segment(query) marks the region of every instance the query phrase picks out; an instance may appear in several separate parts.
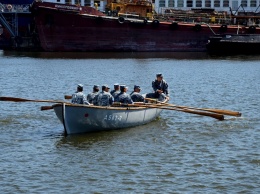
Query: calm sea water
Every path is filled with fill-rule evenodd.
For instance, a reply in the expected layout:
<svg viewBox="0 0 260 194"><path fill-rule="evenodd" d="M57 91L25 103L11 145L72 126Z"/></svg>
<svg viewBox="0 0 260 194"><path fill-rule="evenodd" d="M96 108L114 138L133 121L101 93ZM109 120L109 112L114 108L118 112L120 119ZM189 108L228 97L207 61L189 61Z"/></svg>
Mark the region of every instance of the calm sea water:
<svg viewBox="0 0 260 194"><path fill-rule="evenodd" d="M143 94L151 91L151 81L155 78L155 74L161 72L170 86L171 103L189 106L229 109L239 111L244 115L240 118L226 117L226 121L219 121L212 118L199 116L173 111L164 111L158 119L146 125L122 130L67 136L63 136L63 127L52 110L40 111L41 106L51 104L24 102L19 103L9 102L0 102L0 145L1 149L0 162L0 187L1 193L260 193L260 79L260 56L210 56L200 53L47 53L25 53L0 51L0 96L8 96L32 99L57 100L64 100L63 96L74 92L77 84L81 83L85 85L84 89L86 93L90 92L93 85L97 84L101 85L105 83L111 86L117 82L128 85L130 89L136 84L141 85Z"/></svg>

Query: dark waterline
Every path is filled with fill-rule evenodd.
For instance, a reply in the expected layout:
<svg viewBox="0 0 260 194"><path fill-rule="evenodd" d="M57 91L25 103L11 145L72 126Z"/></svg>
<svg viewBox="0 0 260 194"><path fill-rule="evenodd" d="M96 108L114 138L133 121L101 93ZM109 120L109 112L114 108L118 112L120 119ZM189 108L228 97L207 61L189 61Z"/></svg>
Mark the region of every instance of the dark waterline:
<svg viewBox="0 0 260 194"><path fill-rule="evenodd" d="M14 51L10 51L6 50L2 52L4 56L15 57L25 57L38 58L59 59L63 58L68 59L114 59L112 58L118 59L131 58L135 59L158 58L182 59L195 59L193 60L199 59L203 60L214 59L221 60L221 59L244 60L260 60L260 55L236 55L232 54L230 55L227 53L226 55L222 54L223 55L210 54L206 52L30 52Z"/></svg>

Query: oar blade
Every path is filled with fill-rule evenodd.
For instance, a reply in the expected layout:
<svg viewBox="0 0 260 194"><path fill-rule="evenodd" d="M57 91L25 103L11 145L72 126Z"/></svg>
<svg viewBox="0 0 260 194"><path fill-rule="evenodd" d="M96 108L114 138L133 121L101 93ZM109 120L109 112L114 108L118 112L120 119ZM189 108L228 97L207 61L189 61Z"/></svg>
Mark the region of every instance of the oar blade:
<svg viewBox="0 0 260 194"><path fill-rule="evenodd" d="M205 116L207 116L220 120L224 120L224 116L223 114L213 113L201 111L197 111L188 109L179 109L180 111L189 113L194 114Z"/></svg>
<svg viewBox="0 0 260 194"><path fill-rule="evenodd" d="M53 108L53 106L41 106L41 111L48 110L54 109Z"/></svg>
<svg viewBox="0 0 260 194"><path fill-rule="evenodd" d="M217 113L231 116L241 117L242 114L240 112L228 110L216 109L212 109L207 108L203 109L203 110Z"/></svg>
<svg viewBox="0 0 260 194"><path fill-rule="evenodd" d="M32 101L28 99L27 99L12 97L0 97L0 101L8 101L19 102Z"/></svg>

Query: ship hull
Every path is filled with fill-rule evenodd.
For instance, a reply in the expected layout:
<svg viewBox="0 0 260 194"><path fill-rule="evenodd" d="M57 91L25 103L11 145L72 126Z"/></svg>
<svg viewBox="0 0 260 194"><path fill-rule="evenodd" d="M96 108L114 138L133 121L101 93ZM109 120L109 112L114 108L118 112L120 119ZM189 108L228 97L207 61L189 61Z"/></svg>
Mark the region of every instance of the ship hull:
<svg viewBox="0 0 260 194"><path fill-rule="evenodd" d="M251 34L245 34L243 35L234 35L214 36L209 38L209 42L207 44L207 48L209 53L216 54L224 54L228 55L233 54L260 54L260 35Z"/></svg>
<svg viewBox="0 0 260 194"><path fill-rule="evenodd" d="M65 8L60 9L56 4L35 2L33 6L35 21L38 31L41 47L46 51L126 51L145 52L150 51L169 52L195 52L206 51L206 45L209 37L217 33L220 33L221 25L214 25L210 26L206 24L161 22L149 21L125 18L123 21L116 17L110 17L100 14L83 13L79 10L73 9L73 6L68 6ZM225 34L226 33L236 34L238 30L235 26L226 28ZM260 29L255 29L258 34Z"/></svg>

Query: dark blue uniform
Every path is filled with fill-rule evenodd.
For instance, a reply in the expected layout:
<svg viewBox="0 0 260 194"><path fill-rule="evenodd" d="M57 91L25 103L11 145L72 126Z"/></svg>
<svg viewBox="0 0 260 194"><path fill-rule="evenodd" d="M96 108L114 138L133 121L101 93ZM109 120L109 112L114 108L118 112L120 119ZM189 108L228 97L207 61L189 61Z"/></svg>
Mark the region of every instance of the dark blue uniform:
<svg viewBox="0 0 260 194"><path fill-rule="evenodd" d="M143 102L146 100L144 98L140 93L136 92L132 92L130 95L132 100L134 101L132 102Z"/></svg>
<svg viewBox="0 0 260 194"><path fill-rule="evenodd" d="M87 100L85 94L82 92L77 92L72 95L72 98L71 102L75 104L85 104L89 105L90 104Z"/></svg>
<svg viewBox="0 0 260 194"><path fill-rule="evenodd" d="M120 92L115 98L115 102L119 102L125 104L133 104L133 100L132 100L130 95L125 93L126 92Z"/></svg>
<svg viewBox="0 0 260 194"><path fill-rule="evenodd" d="M103 91L101 92L94 98L93 103L94 105L99 106L111 106L113 104L114 100L113 96L108 92Z"/></svg>

